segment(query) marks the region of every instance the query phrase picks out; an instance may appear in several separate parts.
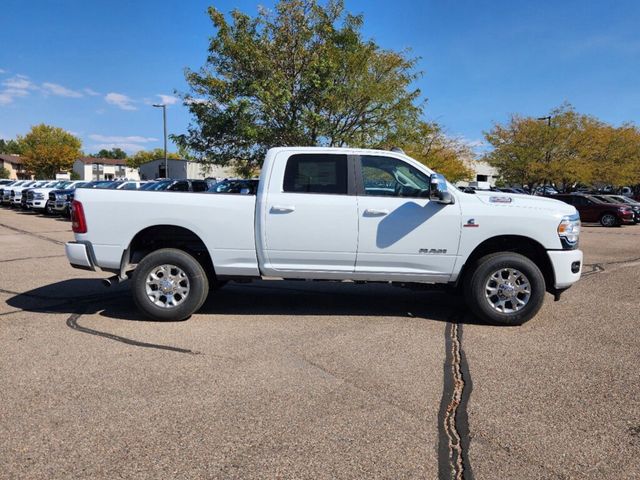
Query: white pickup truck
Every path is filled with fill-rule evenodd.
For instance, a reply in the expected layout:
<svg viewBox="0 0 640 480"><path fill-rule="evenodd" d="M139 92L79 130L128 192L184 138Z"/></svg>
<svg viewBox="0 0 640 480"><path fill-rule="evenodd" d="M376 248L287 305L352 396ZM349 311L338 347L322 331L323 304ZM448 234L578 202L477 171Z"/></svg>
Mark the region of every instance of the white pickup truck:
<svg viewBox="0 0 640 480"><path fill-rule="evenodd" d="M211 288L233 279L268 278L379 282L391 282L403 285L424 284L449 286L462 292L472 313L492 323L519 324L533 317L542 305L546 291L558 296L580 278L583 254L577 249L581 222L574 206L546 198L493 192L464 193L447 183L445 179L400 151L300 147L272 148L266 155L256 194L230 194L78 189L72 207L75 242L66 243L66 254L72 266L116 273L111 282L131 278L134 301L143 313L156 320L184 320L202 306Z"/></svg>

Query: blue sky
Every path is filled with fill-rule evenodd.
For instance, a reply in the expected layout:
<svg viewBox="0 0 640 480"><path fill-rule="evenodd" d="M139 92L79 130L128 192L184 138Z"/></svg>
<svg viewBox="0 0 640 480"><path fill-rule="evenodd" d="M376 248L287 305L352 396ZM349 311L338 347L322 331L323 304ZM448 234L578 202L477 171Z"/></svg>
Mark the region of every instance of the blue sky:
<svg viewBox="0 0 640 480"><path fill-rule="evenodd" d="M417 67L425 73L417 84L427 99L426 118L442 123L450 135L464 138L473 145L481 145L482 135L495 121L504 122L511 113L540 116L566 100L582 112L592 114L614 124L630 121L640 124L640 1L504 1L346 0L347 10L365 15L364 33L387 49L411 49L413 56L422 57ZM258 5L271 6L273 1L156 1L3 0L0 34L0 139L26 133L31 125L43 122L62 127L82 137L84 150L90 154L103 147L120 146L129 152L162 146L161 111L149 105L159 101L175 102L174 90L185 91L184 67L199 68L205 61L209 37L214 33L205 9L212 4L224 12L236 8L255 15ZM168 132L183 133L190 121L186 108L177 102L168 106Z"/></svg>

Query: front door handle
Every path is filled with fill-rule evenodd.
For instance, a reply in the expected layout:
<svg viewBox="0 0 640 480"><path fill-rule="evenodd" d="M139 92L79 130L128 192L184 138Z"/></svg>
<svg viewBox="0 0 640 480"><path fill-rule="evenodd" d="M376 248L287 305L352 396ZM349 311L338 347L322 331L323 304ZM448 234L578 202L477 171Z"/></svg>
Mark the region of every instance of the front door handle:
<svg viewBox="0 0 640 480"><path fill-rule="evenodd" d="M289 206L273 205L270 210L271 213L290 213L296 210L294 206Z"/></svg>
<svg viewBox="0 0 640 480"><path fill-rule="evenodd" d="M384 216L389 214L389 211L386 209L367 209L363 212L365 216Z"/></svg>

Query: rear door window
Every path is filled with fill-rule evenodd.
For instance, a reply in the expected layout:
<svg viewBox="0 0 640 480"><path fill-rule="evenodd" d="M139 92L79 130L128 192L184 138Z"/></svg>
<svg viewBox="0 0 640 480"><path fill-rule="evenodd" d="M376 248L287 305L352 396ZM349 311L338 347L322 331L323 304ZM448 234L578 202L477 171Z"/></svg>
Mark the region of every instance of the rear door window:
<svg viewBox="0 0 640 480"><path fill-rule="evenodd" d="M348 191L348 168L346 155L328 154L298 154L289 157L285 171L283 188L284 192L347 195Z"/></svg>

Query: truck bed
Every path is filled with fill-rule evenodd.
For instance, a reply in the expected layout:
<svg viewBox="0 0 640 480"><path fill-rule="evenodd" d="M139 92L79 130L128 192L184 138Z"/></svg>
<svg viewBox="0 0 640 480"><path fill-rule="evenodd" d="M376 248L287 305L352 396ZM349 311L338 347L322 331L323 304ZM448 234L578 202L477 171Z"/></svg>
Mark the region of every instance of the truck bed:
<svg viewBox="0 0 640 480"><path fill-rule="evenodd" d="M208 249L218 275L259 275L255 243L255 214L256 196L247 195L176 192L131 191L90 189L77 189L74 199L81 203L87 219L87 233L75 235L77 242L91 242L94 263L99 267L112 270L120 267L123 251L127 249L136 235L148 228L166 225L188 229L199 237Z"/></svg>

